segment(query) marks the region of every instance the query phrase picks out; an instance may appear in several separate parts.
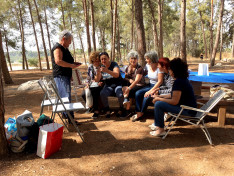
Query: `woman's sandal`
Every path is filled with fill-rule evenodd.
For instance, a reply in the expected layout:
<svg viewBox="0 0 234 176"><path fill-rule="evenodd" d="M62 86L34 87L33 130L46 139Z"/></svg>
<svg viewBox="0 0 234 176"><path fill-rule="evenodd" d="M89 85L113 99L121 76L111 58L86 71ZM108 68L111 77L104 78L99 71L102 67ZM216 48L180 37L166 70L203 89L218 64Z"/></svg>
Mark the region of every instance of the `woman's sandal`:
<svg viewBox="0 0 234 176"><path fill-rule="evenodd" d="M142 119L143 119L144 113L141 117L137 117L137 114L135 114L132 119L132 122L138 121Z"/></svg>
<svg viewBox="0 0 234 176"><path fill-rule="evenodd" d="M157 137L161 137L165 136L166 132L167 131L165 131L161 133L157 134L156 135L157 131L152 131L151 130L150 135Z"/></svg>

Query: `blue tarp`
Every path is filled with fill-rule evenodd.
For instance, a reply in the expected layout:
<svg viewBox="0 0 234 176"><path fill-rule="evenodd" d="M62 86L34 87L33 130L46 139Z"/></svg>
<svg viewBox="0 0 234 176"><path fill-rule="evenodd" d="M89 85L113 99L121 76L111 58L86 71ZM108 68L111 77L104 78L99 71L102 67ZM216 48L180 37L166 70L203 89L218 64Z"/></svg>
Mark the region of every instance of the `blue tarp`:
<svg viewBox="0 0 234 176"><path fill-rule="evenodd" d="M234 73L225 73L213 72L209 72L209 76L198 76L198 72L190 72L189 79L189 80L194 81L206 82L219 83L234 83ZM125 77L125 73L123 71L120 72L122 77L123 78Z"/></svg>
<svg viewBox="0 0 234 176"><path fill-rule="evenodd" d="M189 79L189 80L196 81L204 82L221 83L234 83L234 73L225 73L213 72L209 72L209 76L198 76L198 72L190 72Z"/></svg>

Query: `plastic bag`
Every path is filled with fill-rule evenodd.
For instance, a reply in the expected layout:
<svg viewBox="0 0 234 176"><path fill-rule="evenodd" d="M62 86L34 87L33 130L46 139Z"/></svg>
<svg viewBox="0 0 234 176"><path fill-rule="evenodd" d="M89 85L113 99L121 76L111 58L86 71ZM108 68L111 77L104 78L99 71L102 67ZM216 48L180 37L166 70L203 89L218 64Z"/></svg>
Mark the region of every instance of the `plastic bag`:
<svg viewBox="0 0 234 176"><path fill-rule="evenodd" d="M4 126L7 130L7 132L10 132L8 133L17 131L16 121L15 117L13 118L8 118L8 119L4 125Z"/></svg>
<svg viewBox="0 0 234 176"><path fill-rule="evenodd" d="M42 114L37 121L38 125L38 126L42 126L44 124L52 123L53 122L51 118L43 114Z"/></svg>
<svg viewBox="0 0 234 176"><path fill-rule="evenodd" d="M85 89L86 101L86 108L92 107L93 105L93 98L91 92L92 91L88 88Z"/></svg>
<svg viewBox="0 0 234 176"><path fill-rule="evenodd" d="M11 138L10 147L12 152L17 153L23 152L27 143L28 143L28 140L22 140L17 134L15 137Z"/></svg>

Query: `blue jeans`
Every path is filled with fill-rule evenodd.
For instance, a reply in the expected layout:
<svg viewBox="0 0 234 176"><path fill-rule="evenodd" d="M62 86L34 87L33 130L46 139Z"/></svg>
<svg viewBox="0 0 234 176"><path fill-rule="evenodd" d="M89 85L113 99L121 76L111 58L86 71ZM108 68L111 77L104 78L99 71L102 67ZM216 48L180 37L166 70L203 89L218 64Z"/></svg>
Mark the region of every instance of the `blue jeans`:
<svg viewBox="0 0 234 176"><path fill-rule="evenodd" d="M67 97L69 98L69 102L71 103L71 84L70 77L64 76L57 76L55 77L54 78L55 82L58 89L59 96L62 98ZM70 113L73 118L74 118L74 113L72 110ZM67 114L65 113L64 114L67 118Z"/></svg>
<svg viewBox="0 0 234 176"><path fill-rule="evenodd" d="M116 96L117 98L118 96L118 100L120 108L123 108L123 103L124 99L122 90L122 86L112 87L105 85L102 90L101 89L100 96L101 100L104 107L104 110L107 111L109 110L109 106L108 99L109 96L114 95L115 92Z"/></svg>
<svg viewBox="0 0 234 176"><path fill-rule="evenodd" d="M144 99L144 94L151 89L154 85L155 84L151 84L147 85L147 86L140 89L141 90L136 91L135 96L136 106L135 108L136 112L141 112L145 111L148 106L149 102L150 102L150 98L149 97L145 98Z"/></svg>
<svg viewBox="0 0 234 176"><path fill-rule="evenodd" d="M172 105L162 101L157 101L154 105L154 116L155 122L154 120L154 125L161 128L164 128L164 114L165 112L169 112L177 114L179 113L181 109L180 105ZM182 114L184 115L188 115L190 116L193 115L186 110L183 110Z"/></svg>

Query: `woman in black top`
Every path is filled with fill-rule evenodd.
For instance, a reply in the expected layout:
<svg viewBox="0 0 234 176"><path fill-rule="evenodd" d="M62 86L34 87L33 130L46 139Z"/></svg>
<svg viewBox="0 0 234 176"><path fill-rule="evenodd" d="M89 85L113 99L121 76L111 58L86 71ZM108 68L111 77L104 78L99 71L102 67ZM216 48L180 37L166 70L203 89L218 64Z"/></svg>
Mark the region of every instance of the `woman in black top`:
<svg viewBox="0 0 234 176"><path fill-rule="evenodd" d="M179 113L181 109L180 105L184 105L197 108L195 107L197 106L194 92L192 86L187 78L189 76L187 63L186 63L179 58L176 58L171 61L170 62L170 67L169 71L171 76L175 79L174 83L172 87L172 92L163 98L158 96L154 97L153 101L154 105L154 115L155 121L156 131L154 131L150 132L151 135L159 137L164 136L166 132L165 133L164 126L164 113L166 112ZM182 114L185 115L194 115L195 111L184 110Z"/></svg>

